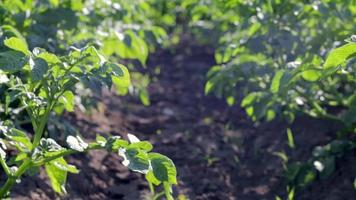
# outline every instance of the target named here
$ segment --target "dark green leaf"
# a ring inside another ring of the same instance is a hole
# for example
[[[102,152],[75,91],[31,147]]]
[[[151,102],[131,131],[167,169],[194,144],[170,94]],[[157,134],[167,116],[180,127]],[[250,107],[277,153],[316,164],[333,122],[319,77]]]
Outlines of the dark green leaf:
[[[31,77],[34,82],[41,80],[47,72],[48,70],[48,65],[46,61],[44,59],[40,58],[36,58],[31,62],[30,60],[31,73]]]
[[[125,166],[134,171],[139,172],[145,174],[148,172],[150,164],[149,161],[148,157],[145,151],[142,150],[136,147],[130,147],[126,149],[122,148],[119,149],[119,155],[124,158],[124,161],[121,163]]]
[[[28,57],[26,57],[23,53],[15,51],[6,51],[0,53],[0,69],[7,72],[15,72],[21,70],[28,62]]]
[[[149,158],[151,162],[152,171],[155,178],[156,179],[161,182],[167,182],[170,184],[177,184],[176,175],[177,177],[177,172],[174,164],[171,159],[163,155],[156,153],[149,153]],[[156,182],[158,181],[153,181]]]

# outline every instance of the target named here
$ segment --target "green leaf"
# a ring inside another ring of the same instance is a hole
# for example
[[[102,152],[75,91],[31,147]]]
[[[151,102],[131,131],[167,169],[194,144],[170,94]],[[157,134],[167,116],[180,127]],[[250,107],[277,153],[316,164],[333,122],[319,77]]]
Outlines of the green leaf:
[[[125,95],[128,91],[128,87],[131,85],[131,81],[130,76],[128,69],[124,66],[119,64],[115,65],[120,68],[123,73],[121,74],[123,75],[113,75],[112,78],[113,83],[115,86],[117,93],[121,95]]]
[[[70,91],[65,91],[61,97],[59,98],[59,102],[64,104],[62,105],[64,105],[66,110],[70,112],[73,112],[74,110],[74,102],[75,104],[74,98],[75,98],[74,94]]]
[[[59,168],[51,162],[50,163],[46,163],[45,166],[46,172],[50,180],[52,187],[54,191],[60,194],[66,194],[65,184],[66,184],[67,175],[67,171],[64,170]]]
[[[107,140],[102,136],[97,134],[96,137],[96,141],[99,145],[100,143],[100,146],[105,147],[107,142]]]
[[[287,134],[288,142],[288,146],[291,148],[295,148],[295,146],[293,134],[290,128],[287,128]]]
[[[234,105],[235,101],[235,97],[233,96],[228,96],[226,99],[226,101],[230,107],[231,106]]]
[[[141,88],[139,91],[139,97],[143,105],[147,106],[150,105],[150,101],[149,94],[146,88]]]
[[[109,37],[108,39],[104,40],[103,45],[103,52],[108,55],[111,55],[113,52],[123,58],[134,59],[138,59],[141,63],[144,66],[148,56],[148,47],[145,41],[139,37],[136,33],[131,30],[127,30],[124,34],[118,33],[114,36]]]
[[[28,152],[32,149],[32,145],[31,141],[28,136],[24,132],[19,130],[15,128],[11,128],[9,131],[5,132],[3,132],[4,134],[8,139],[13,141],[15,146],[21,151]]]
[[[324,166],[323,170],[320,171],[320,174],[321,178],[327,179],[326,178],[330,177],[330,176],[335,170],[335,157],[331,156],[329,157],[327,157],[319,160],[322,164]]]
[[[106,58],[101,54],[100,54],[94,46],[89,46],[85,48],[82,51],[83,55],[88,56],[88,55],[94,58],[96,63],[103,64],[106,62]]]
[[[31,77],[34,82],[41,80],[47,72],[48,70],[48,65],[46,61],[44,59],[40,58],[35,58],[34,60],[30,59]]]
[[[209,94],[211,92],[214,85],[213,82],[209,81],[207,81],[205,85],[204,92],[205,94]]]
[[[147,152],[152,150],[153,148],[152,144],[147,141],[141,141],[134,143],[129,146],[132,147],[136,147],[141,149],[142,150]]]
[[[25,157],[26,159],[28,155],[26,153],[22,152],[17,155],[16,156],[15,161],[17,162],[25,159]]]
[[[276,72],[272,81],[270,89],[272,93],[278,93],[279,91],[281,80],[282,76],[284,75],[284,71],[282,70],[280,70]]]
[[[0,84],[6,83],[9,82],[9,78],[7,76],[4,72],[0,70]]]
[[[52,64],[56,64],[61,62],[59,58],[54,54],[48,52],[44,49],[37,47],[33,49],[33,52],[35,56],[44,60],[48,63]]]
[[[256,92],[252,92],[250,93],[246,96],[243,99],[241,103],[241,107],[246,107],[252,104],[259,95],[260,94]]]
[[[28,61],[28,57],[26,57],[23,53],[15,51],[6,51],[0,53],[0,69],[7,72],[15,72],[21,70],[25,65]]]
[[[147,153],[139,148],[135,147],[128,147],[127,149],[123,148],[120,148],[119,151],[119,155],[124,158],[124,161],[121,163],[125,166],[134,171],[145,174],[148,172],[150,164]]]
[[[120,139],[120,137],[118,136],[112,136],[108,138],[106,143],[105,145],[107,149],[113,151],[117,151],[121,148],[126,148],[130,145],[129,144],[126,140]]]
[[[26,43],[27,45],[26,40],[20,32],[15,27],[8,25],[4,25],[0,27],[2,28],[1,29],[5,32],[7,32],[11,33],[11,35],[15,36],[20,39],[25,43]]]
[[[56,165],[57,168],[64,170],[71,173],[78,174],[79,172],[79,171],[76,167],[76,166],[68,164],[65,160],[65,159],[61,157],[62,158],[59,158],[53,161],[52,162],[51,160],[52,164]]]
[[[74,136],[71,135],[67,137],[66,141],[69,147],[74,150],[81,152],[83,152],[88,148],[88,144],[82,140],[83,139],[79,136],[74,137]]]
[[[45,166],[46,172],[50,180],[52,187],[54,191],[60,194],[66,194],[66,191],[65,186],[67,178],[67,174],[68,172],[75,173],[79,173],[75,166],[71,165],[68,165],[66,161],[62,158],[57,159],[45,164]]]
[[[305,80],[313,82],[319,80],[319,79],[322,75],[322,74],[319,70],[313,69],[309,70],[306,70],[302,72],[302,76]]]
[[[177,172],[174,164],[171,159],[165,156],[158,153],[149,153],[148,155],[151,162],[152,171],[153,175],[148,176],[153,177],[157,180],[152,179],[154,184],[155,183],[159,182],[158,181],[162,182],[166,182],[170,184],[177,184],[176,175],[177,177]]]
[[[25,41],[22,40],[16,37],[12,37],[10,38],[5,40],[4,43],[6,46],[14,50],[19,51],[25,54],[25,55],[29,55],[28,47]]]
[[[356,54],[356,43],[349,43],[347,44],[342,46],[331,51],[328,56],[325,62],[323,67],[327,69],[327,68],[336,67],[343,64],[348,59]]]
[[[39,148],[40,146],[42,150],[50,152],[56,152],[64,149],[62,148],[64,147],[62,147],[54,140],[50,138],[41,138],[39,145]]]

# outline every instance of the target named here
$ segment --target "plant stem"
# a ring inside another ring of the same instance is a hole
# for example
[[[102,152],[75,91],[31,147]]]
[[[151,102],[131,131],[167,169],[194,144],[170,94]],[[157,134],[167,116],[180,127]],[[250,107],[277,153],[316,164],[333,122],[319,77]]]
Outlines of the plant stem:
[[[5,158],[3,159],[4,158],[0,158],[0,162],[4,170],[6,175],[8,176],[12,175],[11,174],[10,170],[6,163]]]
[[[0,190],[0,199],[6,198],[5,197],[9,191],[16,182],[16,180],[20,178],[21,176],[29,167],[34,166],[39,166],[56,159],[61,157],[76,153],[83,153],[70,149],[68,149],[59,154],[49,157],[46,158],[40,162],[36,163],[34,163],[29,159],[23,162],[19,168],[14,175],[10,175],[5,183]],[[104,148],[99,145],[95,144],[94,144],[90,146],[83,152],[86,152],[90,150],[100,149]]]
[[[90,146],[83,152],[80,152],[72,149],[68,149],[56,155],[44,158],[41,162],[35,163],[33,163],[33,165],[38,166],[42,165],[46,163],[56,159],[59,158],[70,155],[71,154],[78,153],[82,153],[87,152],[91,150],[105,149],[99,145],[95,144]]]
[[[157,200],[158,199],[166,193],[163,192],[161,192],[159,193],[154,196],[153,196],[152,200]]]
[[[4,185],[1,187],[0,192],[0,199],[4,199],[8,193],[9,191],[16,182],[16,180],[20,178],[23,173],[31,166],[31,160],[29,159],[25,161],[24,161],[15,173],[15,174],[12,175],[8,177]]]
[[[33,143],[33,149],[37,147],[39,144],[40,140],[42,137],[46,123],[47,123],[48,119],[52,106],[52,102],[50,101],[47,106],[45,112],[41,118],[40,121],[41,119],[39,126],[36,128]]]
[[[148,181],[149,185],[149,188],[152,196],[156,195],[155,194],[155,192],[154,187],[152,183]]]

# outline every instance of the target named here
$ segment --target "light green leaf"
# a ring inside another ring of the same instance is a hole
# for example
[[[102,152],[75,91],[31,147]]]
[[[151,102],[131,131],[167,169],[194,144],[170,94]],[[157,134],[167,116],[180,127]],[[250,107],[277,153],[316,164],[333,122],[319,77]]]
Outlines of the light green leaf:
[[[272,80],[271,86],[270,89],[272,93],[278,93],[279,91],[281,80],[282,76],[283,78],[284,72],[283,70],[278,70],[280,71],[277,71]]]
[[[287,134],[288,142],[288,146],[291,148],[295,148],[295,146],[293,134],[290,128],[287,128]]]
[[[110,40],[114,41],[114,45],[113,42],[104,43],[104,47],[106,52],[110,53],[113,51],[118,55],[123,58],[134,59],[138,59],[141,63],[144,66],[148,56],[148,47],[145,41],[138,36],[132,31],[131,30],[127,30],[124,34],[120,33],[116,33],[116,39],[115,37]],[[112,49],[108,47],[105,47],[108,45],[116,47],[114,48],[116,49]]]
[[[116,76],[112,76],[112,80],[118,94],[123,95],[124,95],[128,92],[128,88],[131,84],[131,82],[130,75],[128,70],[125,66],[121,65],[118,64],[117,66],[123,71],[122,75]]]
[[[59,58],[54,54],[48,52],[44,49],[37,47],[33,49],[33,52],[36,57],[41,58],[47,62],[48,63],[52,64],[56,64],[61,62]]]
[[[126,148],[130,145],[129,144],[126,140],[120,139],[120,137],[118,136],[112,136],[108,138],[106,144],[105,143],[106,148],[112,151],[117,151],[121,148]]]
[[[100,65],[105,63],[106,62],[106,58],[101,54],[100,54],[94,46],[89,46],[85,48],[82,51],[82,52],[84,55],[88,55],[93,57],[97,60],[95,61],[100,64]]]
[[[246,96],[243,99],[241,103],[241,107],[246,107],[252,104],[258,96],[258,93],[256,92],[252,92],[250,93]]]
[[[348,59],[356,54],[356,43],[349,43],[347,44],[342,46],[331,51],[328,56],[325,62],[323,67],[327,69],[327,68],[336,67],[343,64]]]
[[[67,174],[68,172],[75,173],[79,173],[79,169],[78,171],[75,166],[67,164],[67,163],[63,158],[59,158],[57,159],[45,164],[45,166],[46,172],[50,180],[52,187],[54,191],[60,194],[66,194],[66,191],[65,186],[67,178]]]
[[[139,91],[139,97],[143,105],[147,106],[150,105],[150,100],[148,92],[146,88],[141,88]]]
[[[70,112],[73,112],[74,110],[74,105],[75,101],[74,101],[75,99],[74,94],[70,91],[65,91],[61,97],[59,98],[59,102],[64,104],[62,105],[64,105],[66,110]]]
[[[134,143],[129,146],[132,147],[136,147],[141,149],[142,150],[147,152],[152,150],[153,148],[152,144],[147,141],[141,141]]]
[[[228,96],[226,99],[226,101],[230,107],[231,106],[234,105],[235,101],[235,97],[233,96]]]
[[[321,76],[322,75],[320,71],[319,70],[309,69],[311,70],[307,70],[302,72],[302,76],[305,80],[313,82],[319,80],[319,79]]]
[[[64,158],[60,157],[62,158],[59,158],[53,161],[50,162],[58,168],[71,173],[78,174],[79,172],[79,171],[76,167],[76,166],[68,164],[64,159]]]
[[[12,128],[8,131],[3,133],[8,139],[16,143],[13,144],[19,149],[19,150],[27,152],[31,150],[32,149],[32,145],[31,141],[28,136],[24,132],[19,130],[15,128]]]
[[[96,141],[99,145],[100,143],[100,146],[105,147],[107,140],[102,136],[97,134],[96,137]]]
[[[29,55],[28,47],[26,42],[16,37],[12,37],[10,38],[5,40],[4,43],[6,46],[14,50],[19,51],[25,54],[25,55]]]
[[[211,91],[214,85],[211,81],[207,81],[205,85],[205,86],[204,90],[205,94],[209,94]]]

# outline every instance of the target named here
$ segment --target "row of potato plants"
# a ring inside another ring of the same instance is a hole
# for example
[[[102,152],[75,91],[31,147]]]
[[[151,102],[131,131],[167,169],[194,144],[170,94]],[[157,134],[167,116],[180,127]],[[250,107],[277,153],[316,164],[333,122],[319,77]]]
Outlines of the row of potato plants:
[[[355,148],[355,143],[351,138],[356,134],[356,96],[355,92],[356,84],[356,39],[355,34],[356,6],[353,0],[322,0],[318,1],[308,0],[304,1],[294,0],[287,1],[275,0],[228,0],[224,1],[206,0],[178,0],[164,4],[167,8],[166,13],[174,13],[183,24],[183,32],[189,31],[193,38],[199,38],[196,42],[215,48],[215,57],[216,65],[209,70],[205,87],[205,94],[214,94],[221,98],[225,98],[227,103],[231,106],[237,104],[244,108],[248,116],[257,123],[277,119],[282,119],[292,124],[298,116],[306,115],[314,118],[330,120],[338,124],[336,139],[323,146],[316,146],[309,160],[304,163],[284,163],[285,171],[284,175],[288,183],[288,195],[295,197],[295,190],[308,185],[318,177],[327,178],[335,169],[337,159]],[[288,129],[288,138],[294,139],[292,132]]]
[[[141,66],[145,66],[149,52],[154,51],[156,45],[162,43],[167,34],[163,29],[148,21],[148,16],[154,19],[158,12],[150,3],[142,1],[135,2],[98,0],[94,1],[56,0],[45,1],[33,0],[6,0],[0,2],[0,65],[1,123],[0,128],[1,136],[0,161],[7,179],[0,191],[0,198],[8,197],[14,184],[19,182],[24,174],[31,175],[38,173],[39,168],[44,167],[53,188],[58,194],[66,194],[65,186],[68,173],[79,173],[78,168],[65,162],[65,156],[77,153],[86,153],[92,150],[102,149],[119,154],[125,160],[121,163],[134,171],[144,174],[149,184],[153,200],[164,196],[168,199],[173,199],[171,186],[176,183],[176,169],[173,163],[168,157],[152,151],[152,145],[147,141],[141,141],[133,135],[128,134],[129,142],[117,136],[105,137],[98,135],[96,141],[88,143],[84,141],[78,131],[61,117],[64,111],[73,112],[76,105],[84,111],[90,110],[97,102],[96,95],[101,93],[102,88],[115,88],[118,94],[124,95],[129,92],[137,93],[144,104],[149,104],[146,88],[131,78],[142,79],[143,75],[135,72],[131,77],[126,67],[116,63],[124,59],[139,60]],[[125,61],[132,70],[136,64]],[[155,192],[160,184],[163,191]],[[61,137],[67,138],[62,142]]]

